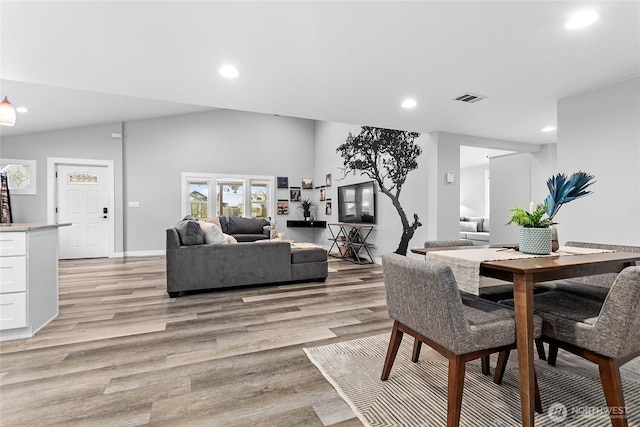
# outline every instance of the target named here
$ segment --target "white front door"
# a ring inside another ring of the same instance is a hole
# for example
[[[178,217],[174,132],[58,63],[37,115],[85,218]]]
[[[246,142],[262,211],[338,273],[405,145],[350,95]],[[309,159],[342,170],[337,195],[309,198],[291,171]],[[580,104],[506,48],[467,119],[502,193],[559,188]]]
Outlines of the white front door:
[[[109,217],[112,213],[108,211],[109,199],[107,180],[107,166],[68,165],[58,164],[56,168],[57,204],[58,223],[69,223],[73,225],[59,228],[59,255],[60,259],[108,257],[108,243]]]

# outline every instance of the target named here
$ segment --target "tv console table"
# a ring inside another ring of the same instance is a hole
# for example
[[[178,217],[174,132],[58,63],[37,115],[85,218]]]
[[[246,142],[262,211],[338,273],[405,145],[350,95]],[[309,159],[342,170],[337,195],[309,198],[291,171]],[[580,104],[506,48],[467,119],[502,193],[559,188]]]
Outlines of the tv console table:
[[[332,236],[328,239],[333,242],[329,250],[329,255],[358,264],[366,264],[373,263],[373,258],[368,248],[375,246],[372,243],[366,242],[374,227],[373,224],[349,223],[331,223],[327,225]],[[335,245],[337,252],[332,252]],[[367,259],[364,255],[369,256]]]

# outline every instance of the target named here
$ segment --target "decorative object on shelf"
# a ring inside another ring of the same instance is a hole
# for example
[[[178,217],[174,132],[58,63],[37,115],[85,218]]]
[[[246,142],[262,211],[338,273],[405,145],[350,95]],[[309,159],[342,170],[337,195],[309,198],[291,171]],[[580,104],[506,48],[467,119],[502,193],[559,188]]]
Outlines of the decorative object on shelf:
[[[277,214],[280,215],[288,215],[289,213],[289,205],[288,200],[278,200],[277,203]]]
[[[390,198],[400,218],[403,227],[400,241],[395,253],[406,255],[409,243],[418,227],[422,225],[417,214],[413,213],[413,222],[410,221],[400,203],[399,199],[402,187],[406,180],[408,173],[418,167],[417,159],[422,152],[422,148],[414,142],[420,133],[363,126],[359,134],[355,136],[350,133],[345,143],[341,144],[336,150],[343,159],[343,165],[341,169],[344,177],[350,172],[354,174],[358,172],[373,179],[377,184],[378,190]]]
[[[310,209],[313,204],[310,199],[303,199],[301,202],[301,207],[303,210],[303,216],[306,222],[307,221],[312,221],[311,212],[310,214]]]
[[[290,201],[297,202],[299,202],[301,199],[301,192],[299,188],[300,187],[291,187],[290,192]]]
[[[12,217],[10,195],[10,190],[9,190],[7,174],[4,172],[0,172],[0,223],[13,223]]]
[[[277,177],[277,188],[280,189],[285,189],[289,188],[288,179],[288,177]]]
[[[327,174],[326,177],[325,185],[328,187],[332,185],[332,176],[331,174]]]
[[[558,233],[553,220],[558,211],[562,205],[579,198],[583,197],[592,193],[592,191],[587,191],[587,188],[594,183],[594,176],[584,171],[579,171],[574,173],[569,178],[563,173],[559,173],[551,177],[547,181],[547,186],[549,190],[549,195],[545,198],[546,212],[551,222],[552,244],[552,249],[555,253],[559,247]]]
[[[313,189],[313,182],[312,178],[303,178],[302,181],[302,189]]]
[[[520,235],[519,250],[524,253],[537,254],[547,254],[551,253],[551,232],[550,227],[552,221],[548,218],[543,218],[546,213],[546,208],[544,204],[539,204],[531,213],[520,207],[516,206],[511,210],[513,215],[508,224],[516,224],[522,227],[520,230]]]
[[[276,229],[277,220],[270,217],[268,217],[267,220],[270,224],[264,227],[265,228],[270,230],[270,239],[272,239],[276,238],[277,234]]]
[[[327,201],[325,207],[325,214],[327,215],[331,215],[332,211],[332,206],[331,201]]]

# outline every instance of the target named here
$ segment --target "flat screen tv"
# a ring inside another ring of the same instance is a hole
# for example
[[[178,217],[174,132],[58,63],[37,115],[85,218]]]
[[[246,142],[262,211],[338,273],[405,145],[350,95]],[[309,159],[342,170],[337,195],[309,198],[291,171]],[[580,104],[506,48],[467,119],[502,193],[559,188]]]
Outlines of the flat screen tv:
[[[342,186],[338,187],[338,216],[339,222],[350,223],[376,223],[375,213],[376,203],[375,181],[366,182]]]

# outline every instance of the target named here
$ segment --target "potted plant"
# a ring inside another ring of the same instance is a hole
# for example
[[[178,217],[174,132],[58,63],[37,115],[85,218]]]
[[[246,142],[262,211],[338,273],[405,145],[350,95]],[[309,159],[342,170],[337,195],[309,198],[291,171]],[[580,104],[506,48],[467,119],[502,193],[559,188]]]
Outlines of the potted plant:
[[[547,217],[543,218],[546,213],[546,205],[540,203],[531,213],[520,207],[516,206],[510,211],[514,214],[507,224],[515,224],[521,226],[520,233],[520,237],[519,250],[524,253],[537,254],[549,254],[551,251],[551,232],[550,227],[552,223],[551,219]]]
[[[544,202],[546,206],[546,212],[551,223],[552,243],[552,251],[558,250],[559,246],[557,231],[553,219],[562,205],[581,197],[591,194],[593,192],[586,189],[593,183],[594,176],[583,171],[579,171],[574,173],[569,177],[562,173],[558,173],[547,180],[547,185],[549,193]]]
[[[310,199],[303,199],[301,202],[301,206],[303,210],[303,216],[305,221],[310,221],[311,214],[310,213],[310,209],[313,204]]]

